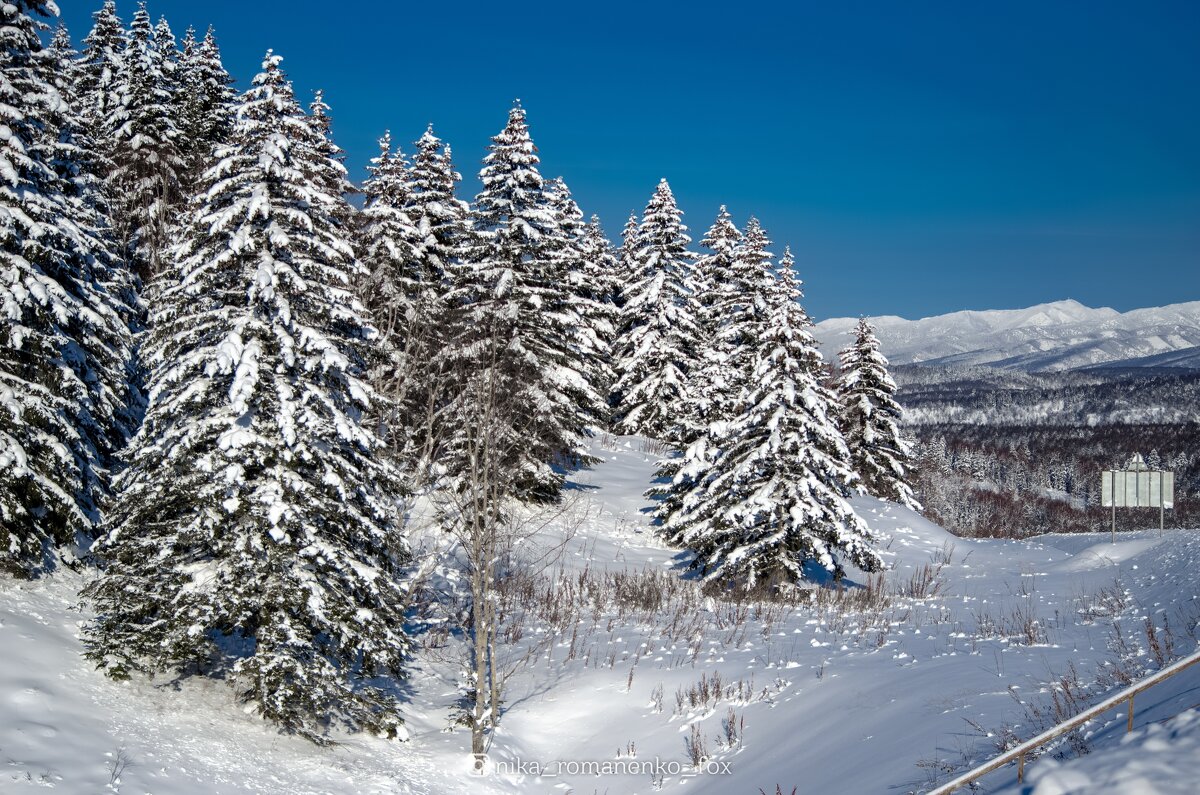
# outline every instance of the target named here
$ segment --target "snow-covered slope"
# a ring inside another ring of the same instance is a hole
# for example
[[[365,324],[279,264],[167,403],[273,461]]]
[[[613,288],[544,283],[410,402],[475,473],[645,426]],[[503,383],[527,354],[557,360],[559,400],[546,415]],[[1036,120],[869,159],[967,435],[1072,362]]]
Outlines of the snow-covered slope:
[[[87,575],[65,571],[35,583],[0,581],[0,791],[177,795],[232,793],[653,793],[808,792],[874,793],[919,791],[954,768],[991,755],[994,741],[967,722],[996,732],[1008,724],[1025,737],[1037,730],[1021,703],[1045,703],[1044,682],[1074,665],[1087,685],[1110,659],[1133,674],[1156,665],[1142,634],[1146,616],[1161,627],[1169,620],[1177,653],[1191,652],[1200,606],[1199,531],[1133,532],[1112,545],[1106,536],[1062,536],[1020,541],[958,539],[909,510],[861,497],[855,507],[883,537],[888,573],[871,591],[860,573],[840,597],[827,591],[816,605],[726,604],[703,596],[680,570],[681,555],[657,542],[647,523],[643,491],[652,480],[656,456],[643,440],[627,437],[597,441],[598,467],[574,477],[571,500],[532,540],[531,558],[548,562],[519,631],[507,634],[506,659],[515,661],[500,729],[490,746],[487,775],[472,776],[468,734],[450,719],[460,684],[454,637],[421,636],[405,712],[410,739],[404,744],[351,735],[330,749],[281,735],[241,710],[225,683],[198,680],[109,682],[79,657],[77,591]],[[1139,700],[1138,727],[1172,716],[1195,704],[1200,671]],[[1095,746],[1119,740],[1124,713],[1088,729]],[[686,746],[696,738],[708,755],[699,770],[692,766]],[[1125,657],[1112,652],[1114,621],[1123,626]],[[1007,769],[988,782],[991,787],[1013,781],[1016,772]]]
[[[1069,299],[1018,310],[962,311],[913,321],[891,315],[873,318],[885,353],[894,364],[959,365],[982,365],[1030,371],[1057,371],[1099,366],[1173,367],[1200,368],[1200,301],[1119,313],[1111,308],[1093,309]],[[856,318],[834,318],[817,323],[816,333],[828,357],[846,345]]]
[[[1127,735],[1102,753],[1096,753],[1061,763],[1047,758],[1034,766],[1025,785],[1004,790],[1004,795],[1194,795],[1200,781],[1200,710],[1192,709],[1161,723],[1152,723]]]

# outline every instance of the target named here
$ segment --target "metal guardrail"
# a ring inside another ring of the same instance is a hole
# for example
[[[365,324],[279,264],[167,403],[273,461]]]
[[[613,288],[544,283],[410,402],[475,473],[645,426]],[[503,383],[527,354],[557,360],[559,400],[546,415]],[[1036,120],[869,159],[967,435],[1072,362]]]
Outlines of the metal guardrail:
[[[1056,725],[987,762],[932,790],[928,795],[947,795],[964,786],[973,783],[983,776],[1002,767],[1015,760],[1018,764],[1018,782],[1023,782],[1025,757],[1032,751],[1074,729],[1102,713],[1128,702],[1128,718],[1126,728],[1127,733],[1132,730],[1134,713],[1134,696],[1168,679],[1193,665],[1200,663],[1200,651],[1197,651],[1136,683],[1066,721]]]

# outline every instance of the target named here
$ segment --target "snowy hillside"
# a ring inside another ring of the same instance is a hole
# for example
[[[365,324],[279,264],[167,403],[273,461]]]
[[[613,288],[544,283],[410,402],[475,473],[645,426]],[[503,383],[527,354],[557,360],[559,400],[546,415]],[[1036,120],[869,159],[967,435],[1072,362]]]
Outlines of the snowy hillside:
[[[1114,747],[1106,748],[1104,754],[1094,754],[1063,763],[1045,760],[1033,768],[1026,785],[1005,789],[1005,795],[1069,795],[1074,792],[1092,795],[1130,795],[1134,793],[1152,793],[1156,795],[1189,795],[1195,792],[1200,775],[1200,710],[1191,709],[1173,718],[1138,729],[1122,738]]]
[[[1200,368],[1200,301],[1134,310],[1122,314],[1110,308],[1091,308],[1069,299],[1018,310],[962,311],[914,321],[890,315],[872,318],[886,354],[893,364],[982,365],[1029,371],[1059,371],[1101,366],[1170,367]],[[817,324],[816,333],[828,357],[844,346],[857,319],[836,317]]]
[[[468,731],[451,725],[461,664],[460,639],[440,633],[436,609],[416,627],[419,649],[406,695],[407,743],[353,734],[331,749],[282,735],[239,708],[225,683],[204,680],[112,682],[79,657],[77,589],[89,576],[65,571],[32,583],[0,579],[0,791],[212,795],[219,793],[328,793],[733,792],[784,791],[865,793],[921,791],[956,768],[991,755],[1004,731],[1030,737],[1051,708],[1046,682],[1064,677],[1095,690],[1161,665],[1146,630],[1148,619],[1160,646],[1181,655],[1194,649],[1200,594],[1200,531],[1126,533],[1114,546],[1106,536],[1059,536],[1019,542],[958,539],[910,511],[871,499],[857,499],[856,508],[881,535],[889,571],[878,581],[858,575],[842,595],[825,590],[814,605],[723,603],[705,597],[679,571],[680,556],[654,539],[644,514],[656,456],[640,437],[620,437],[593,446],[602,463],[574,478],[565,510],[548,518],[524,553],[544,563],[541,575],[506,596],[505,659],[513,671],[485,776],[471,775]],[[1180,676],[1138,704],[1137,728],[1175,715],[1194,705],[1198,673]],[[1121,742],[1124,713],[1089,728],[1083,741],[1095,748]],[[989,786],[1013,782],[1015,770],[996,774]],[[1168,736],[1150,728],[1147,741]]]

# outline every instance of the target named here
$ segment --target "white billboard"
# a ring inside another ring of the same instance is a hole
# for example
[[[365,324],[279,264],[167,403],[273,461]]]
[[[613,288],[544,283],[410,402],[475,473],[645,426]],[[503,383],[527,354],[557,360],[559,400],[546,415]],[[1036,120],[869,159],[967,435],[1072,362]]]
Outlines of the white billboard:
[[[1133,470],[1107,470],[1102,473],[1102,507],[1156,507],[1173,509],[1174,485],[1174,475],[1170,472],[1131,469]]]

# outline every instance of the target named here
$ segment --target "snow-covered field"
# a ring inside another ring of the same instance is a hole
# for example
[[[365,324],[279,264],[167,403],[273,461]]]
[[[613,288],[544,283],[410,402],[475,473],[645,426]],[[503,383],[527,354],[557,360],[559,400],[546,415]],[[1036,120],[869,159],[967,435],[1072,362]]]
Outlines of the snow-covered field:
[[[1106,536],[1045,537],[1023,542],[958,539],[906,509],[860,497],[855,506],[885,539],[885,580],[804,606],[730,605],[704,598],[680,570],[681,558],[654,538],[643,512],[656,458],[639,438],[616,438],[595,446],[604,463],[577,476],[566,507],[524,549],[528,559],[543,560],[542,576],[514,598],[507,653],[514,670],[484,776],[472,775],[468,731],[451,727],[451,710],[457,698],[458,641],[428,624],[412,667],[406,743],[350,735],[328,750],[282,735],[241,710],[226,684],[201,680],[109,682],[80,657],[78,589],[87,575],[65,571],[35,583],[0,580],[0,792],[19,792],[46,787],[69,793],[181,795],[228,793],[632,793],[655,792],[727,793],[920,791],[958,766],[990,756],[1007,729],[1029,737],[1054,710],[1048,683],[1074,675],[1087,688],[1099,677],[1111,685],[1159,666],[1145,626],[1150,619],[1161,655],[1192,652],[1200,610],[1200,531],[1125,534],[1113,546]],[[1000,771],[985,783],[1040,795],[1073,792],[1181,792],[1196,779],[1200,718],[1200,672],[1182,674],[1139,699],[1134,734],[1125,739],[1123,711],[1087,729],[1080,742],[1104,753],[1062,763],[1046,757],[1032,763],[1026,788],[1015,788],[1015,770]],[[697,771],[690,757],[702,748],[707,758]]]

